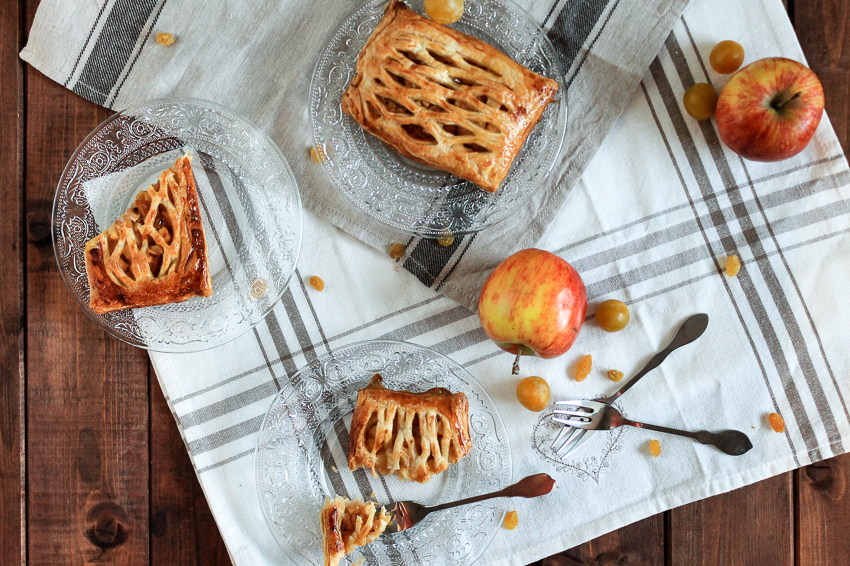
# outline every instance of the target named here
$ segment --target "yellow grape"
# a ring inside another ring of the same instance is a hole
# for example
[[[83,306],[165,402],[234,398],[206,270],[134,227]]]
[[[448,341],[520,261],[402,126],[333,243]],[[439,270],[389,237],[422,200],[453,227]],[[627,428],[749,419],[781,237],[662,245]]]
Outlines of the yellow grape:
[[[738,70],[743,62],[744,58],[744,50],[742,46],[734,41],[728,40],[724,40],[715,45],[710,54],[709,60],[712,68],[719,74],[731,74]]]
[[[463,0],[425,0],[424,5],[425,12],[430,19],[439,24],[450,24],[455,22],[460,19],[463,14],[464,8]]]

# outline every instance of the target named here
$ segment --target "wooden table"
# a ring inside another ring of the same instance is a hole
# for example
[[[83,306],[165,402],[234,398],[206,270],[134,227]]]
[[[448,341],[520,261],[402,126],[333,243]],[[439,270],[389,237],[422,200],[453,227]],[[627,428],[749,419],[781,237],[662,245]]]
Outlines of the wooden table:
[[[125,565],[214,565],[231,563],[145,352],[123,344],[107,335],[77,307],[58,274],[49,228],[53,195],[64,165],[77,145],[96,125],[111,114],[61,87],[18,59],[39,0],[0,0],[0,174],[8,197],[0,215],[0,309],[0,554],[1,564],[27,563],[39,566],[108,562]],[[547,565],[720,565],[821,566],[850,564],[850,454],[654,516],[537,563]],[[787,0],[787,8],[810,64],[823,82],[829,116],[846,152],[850,138],[850,3],[846,0]]]

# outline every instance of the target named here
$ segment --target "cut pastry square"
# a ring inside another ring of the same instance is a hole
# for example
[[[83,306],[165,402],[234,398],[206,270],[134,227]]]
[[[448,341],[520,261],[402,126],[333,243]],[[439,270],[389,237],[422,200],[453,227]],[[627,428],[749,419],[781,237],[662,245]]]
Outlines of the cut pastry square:
[[[392,390],[383,386],[381,374],[375,374],[367,387],[359,391],[352,420],[348,461],[350,470],[365,467],[384,475],[395,474],[401,478],[420,483],[425,483],[468,454],[472,444],[469,432],[469,403],[464,393],[453,393],[443,388],[434,388],[422,393]]]
[[[139,193],[131,207],[108,228],[86,243],[85,252],[86,268],[90,290],[90,309],[99,314],[135,307],[143,307],[181,302],[196,296],[208,297],[213,294],[207,248],[198,197],[191,165],[191,157],[187,154],[177,158],[174,166],[159,174],[158,181]]]
[[[418,15],[398,0],[392,0],[384,16],[366,43],[358,58],[355,76],[342,97],[342,108],[368,132],[380,138],[403,155],[472,182],[488,192],[496,191],[508,173],[512,163],[558,89],[558,82],[532,72],[487,43]]]
[[[336,566],[345,555],[349,554],[356,548],[372,542],[382,534],[391,520],[390,516],[383,507],[377,508],[375,503],[358,500],[353,501],[341,496],[326,500],[320,515],[323,542],[324,566]]]

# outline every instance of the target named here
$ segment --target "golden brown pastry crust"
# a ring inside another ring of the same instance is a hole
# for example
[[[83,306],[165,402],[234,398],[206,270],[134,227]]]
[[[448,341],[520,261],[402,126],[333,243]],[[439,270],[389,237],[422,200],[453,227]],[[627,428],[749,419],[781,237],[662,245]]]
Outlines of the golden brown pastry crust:
[[[434,388],[423,393],[390,390],[383,386],[380,374],[375,374],[369,386],[359,391],[351,427],[348,460],[350,470],[365,467],[384,475],[395,474],[402,478],[424,484],[434,475],[446,470],[450,463],[455,463],[468,454],[471,447],[469,431],[469,403],[464,393],[453,393],[443,388]]]
[[[174,166],[161,173],[157,182],[138,194],[134,204],[113,225],[85,244],[86,267],[90,290],[90,307],[98,314],[127,308],[151,306],[184,301],[195,296],[211,296],[212,288],[207,249],[190,156],[184,155],[177,159]]]
[[[403,155],[470,181],[487,191],[496,191],[528,136],[559,88],[557,82],[530,71],[487,43],[419,16],[398,0],[393,0],[358,57],[355,76],[342,97],[342,109],[370,133],[384,140]]]
[[[344,556],[352,552],[355,548],[372,542],[383,533],[391,518],[383,507],[377,508],[373,502],[364,502],[360,500],[351,501],[344,497],[338,496],[333,499],[326,500],[320,514],[320,518],[323,541],[324,566],[336,566]]]

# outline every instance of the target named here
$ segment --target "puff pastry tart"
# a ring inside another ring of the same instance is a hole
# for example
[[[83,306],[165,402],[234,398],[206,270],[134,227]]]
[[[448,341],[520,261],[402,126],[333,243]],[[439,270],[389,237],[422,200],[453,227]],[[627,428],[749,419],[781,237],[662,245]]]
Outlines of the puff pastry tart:
[[[181,302],[195,296],[211,296],[212,288],[207,249],[196,188],[191,166],[191,156],[185,155],[177,159],[174,166],[159,175],[158,181],[137,195],[134,203],[114,224],[85,244],[86,269],[90,288],[90,308],[99,314],[122,309]]]
[[[424,484],[434,475],[442,472],[468,454],[471,447],[469,429],[468,400],[463,393],[453,393],[443,388],[434,388],[422,393],[390,390],[383,386],[381,374],[374,374],[369,386],[359,391],[352,422],[348,460],[350,470],[365,467],[384,475],[395,474],[402,478]]]
[[[558,89],[557,82],[530,71],[487,43],[422,17],[397,0],[392,0],[384,16],[364,46],[356,65],[356,75],[342,97],[342,110],[356,120],[365,130],[386,142],[403,155],[470,181],[487,191],[496,191],[528,136]]]
[[[352,501],[344,497],[339,496],[331,500],[326,500],[320,515],[323,542],[324,566],[336,566],[344,556],[352,552],[355,548],[372,542],[383,533],[391,518],[384,508],[377,509],[375,503],[358,500]]]

